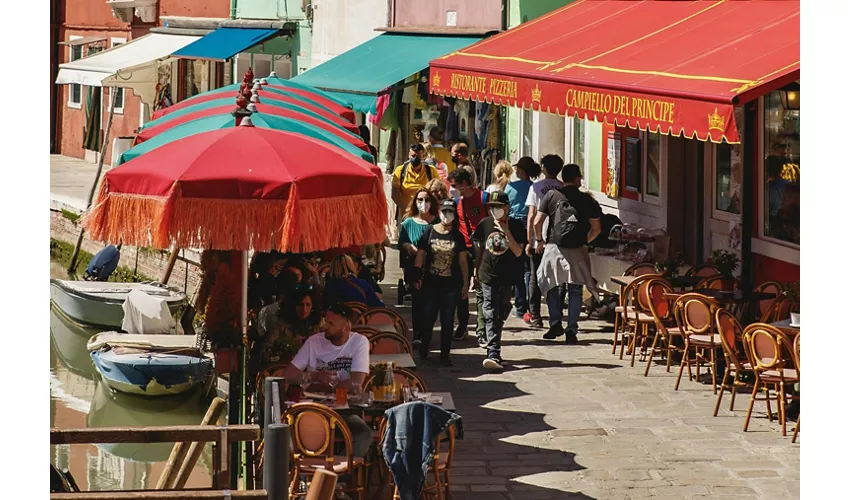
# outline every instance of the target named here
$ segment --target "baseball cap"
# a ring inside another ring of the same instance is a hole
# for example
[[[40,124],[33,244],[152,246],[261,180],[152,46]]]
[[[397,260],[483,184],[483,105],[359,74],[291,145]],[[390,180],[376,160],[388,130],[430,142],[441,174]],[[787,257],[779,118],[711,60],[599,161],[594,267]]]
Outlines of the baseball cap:
[[[449,211],[453,213],[456,213],[456,206],[454,201],[450,199],[445,199],[447,200],[443,200],[440,204],[439,211],[441,212],[445,211]]]
[[[503,191],[495,191],[490,194],[487,201],[487,205],[505,205],[509,204],[509,200],[507,194]]]
[[[531,166],[536,165],[536,161],[532,158],[528,156],[524,156],[517,161],[513,166],[525,169]]]

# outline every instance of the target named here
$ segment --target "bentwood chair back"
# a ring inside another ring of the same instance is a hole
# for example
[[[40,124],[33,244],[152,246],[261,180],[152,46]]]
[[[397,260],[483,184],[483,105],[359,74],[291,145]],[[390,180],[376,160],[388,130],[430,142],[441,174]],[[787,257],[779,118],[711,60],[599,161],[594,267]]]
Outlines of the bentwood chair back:
[[[422,498],[435,498],[442,500],[451,498],[450,485],[450,474],[452,462],[456,446],[456,430],[453,423],[447,430],[435,439],[434,448],[435,452],[427,470]],[[380,447],[382,450],[384,441],[386,437],[386,420],[380,426],[379,433],[381,437]],[[397,487],[393,484],[393,500],[401,500]],[[431,482],[428,476],[433,475]]]
[[[638,263],[631,266],[624,271],[623,276],[641,276],[649,274],[657,274],[654,264],[646,263]]]
[[[620,342],[620,359],[623,359],[626,343],[627,336],[630,337],[630,347],[637,328],[638,310],[636,296],[636,292],[641,285],[653,278],[660,277],[657,275],[649,274],[638,277],[624,288],[620,296],[620,305],[616,309],[617,314],[621,317],[621,321],[623,332]],[[619,330],[615,323],[613,354],[616,350],[617,341]],[[629,330],[634,326],[635,333]]]
[[[370,338],[383,332],[381,332],[374,328],[364,325],[354,325],[352,328],[352,332],[360,333],[368,338]]]
[[[296,463],[301,474],[311,474],[322,467],[339,475],[351,475],[352,483],[346,491],[355,493],[360,500],[364,499],[363,476],[363,457],[353,457],[353,438],[350,430],[340,415],[332,409],[317,403],[297,403],[286,410],[282,418],[290,427],[290,430]],[[339,438],[344,446],[344,453],[336,456],[334,447]]]
[[[381,307],[382,308],[371,308],[365,311],[357,320],[355,324],[385,328],[392,328],[392,330],[380,330],[383,331],[393,331],[398,335],[406,339],[409,337],[408,332],[408,326],[404,320],[395,310]]]
[[[785,385],[799,382],[799,372],[793,357],[794,349],[783,332],[777,328],[765,323],[754,323],[746,328],[743,333],[745,346],[750,352],[750,356],[754,363],[753,367],[756,375],[756,380],[747,416],[745,421],[744,432],[747,429],[756,397],[760,387],[765,389],[767,401],[770,401],[770,390],[772,385],[775,391],[777,402],[779,406],[779,418],[782,429],[783,436],[787,435],[785,421],[785,408],[786,402]],[[772,416],[768,402],[768,416],[772,422]]]
[[[702,289],[709,289],[722,290],[727,289],[726,284],[731,281],[732,284],[732,289],[735,290],[739,288],[739,282],[736,278],[728,279],[719,275],[715,275],[706,278],[699,283],[696,287],[697,290]]]
[[[395,367],[393,368],[394,382],[401,386],[406,386],[413,390],[418,390],[421,392],[428,392],[427,383],[417,374],[411,370]],[[364,384],[364,390],[371,390],[374,383],[374,376],[370,375]]]
[[[726,309],[718,309],[715,313],[715,319],[719,338],[721,342],[726,363],[726,368],[720,385],[720,389],[713,415],[717,416],[724,392],[728,390],[731,394],[730,412],[734,410],[734,403],[738,387],[751,387],[751,385],[741,380],[740,374],[752,371],[752,366],[744,354],[740,352],[737,346],[742,340],[743,328],[735,316]]]
[[[345,302],[344,304],[353,310],[358,317],[359,318],[362,314],[368,310],[368,306],[360,302]],[[356,324],[356,319],[355,322]]]
[[[708,263],[701,263],[703,264],[698,264],[692,267],[686,272],[685,276],[693,276],[708,277],[720,274],[719,273],[719,269],[712,264]]]
[[[666,353],[667,363],[667,371],[669,372],[671,364],[671,353],[675,349],[668,328],[673,322],[672,309],[668,295],[673,293],[673,288],[667,281],[657,278],[649,281],[645,290],[646,298],[649,311],[654,321],[656,330],[650,350],[644,376],[648,375],[657,347],[660,353]],[[663,346],[659,345],[659,341],[664,342]]]
[[[761,321],[763,323],[772,323],[789,319],[792,306],[792,301],[787,298],[780,298],[774,302],[770,309],[762,316]]]
[[[708,361],[712,368],[712,386],[715,393],[717,389],[716,376],[715,350],[719,345],[719,340],[715,338],[714,317],[714,312],[721,307],[715,300],[698,293],[687,293],[679,296],[674,305],[674,316],[677,325],[685,339],[685,345],[682,360],[674,389],[678,390],[684,367],[687,366],[689,374],[689,381],[692,377],[691,368],[692,364],[696,363],[696,376],[698,380],[700,368],[704,361]],[[692,362],[690,355],[690,348],[694,348],[694,358]],[[704,350],[708,350],[708,359],[705,358]]]
[[[793,342],[794,354],[794,360],[798,374],[799,376],[800,370],[800,333],[798,332],[795,337]],[[792,436],[792,443],[795,443],[799,432],[800,424],[800,416],[798,411],[798,417],[795,426],[794,432]]]
[[[394,333],[388,332],[381,332],[369,338],[370,350],[370,354],[409,354],[413,352],[410,344],[407,340]]]
[[[754,288],[754,292],[767,293],[775,294],[774,298],[762,300],[757,303],[757,318],[765,318],[765,316],[775,303],[783,297],[783,289],[781,283],[774,281],[767,281]]]

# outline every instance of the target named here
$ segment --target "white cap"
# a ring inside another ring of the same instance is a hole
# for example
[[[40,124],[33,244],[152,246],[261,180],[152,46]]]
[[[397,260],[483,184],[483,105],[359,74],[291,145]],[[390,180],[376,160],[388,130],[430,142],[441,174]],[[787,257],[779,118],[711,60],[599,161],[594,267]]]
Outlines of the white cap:
[[[251,96],[250,101],[252,103],[254,103],[261,102],[259,97],[257,93],[255,93]]]
[[[251,116],[246,116],[244,117],[243,117],[239,125],[244,127],[247,126],[253,127],[254,125],[251,120]]]
[[[267,85],[268,83],[267,79],[265,78],[261,78],[260,80],[260,84],[263,85]]]
[[[277,76],[274,70],[272,70],[268,76],[268,78],[277,78]]]
[[[254,113],[258,112],[258,110],[255,104],[255,103],[252,102],[247,105],[246,109],[251,112]]]
[[[257,91],[262,89],[261,83],[257,82],[253,84],[252,91]]]

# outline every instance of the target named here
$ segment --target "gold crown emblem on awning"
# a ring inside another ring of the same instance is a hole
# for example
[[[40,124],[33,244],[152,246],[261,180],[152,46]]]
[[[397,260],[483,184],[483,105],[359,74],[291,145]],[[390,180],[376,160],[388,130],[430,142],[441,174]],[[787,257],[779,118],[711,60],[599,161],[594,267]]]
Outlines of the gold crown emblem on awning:
[[[714,113],[708,115],[708,120],[709,130],[716,130],[725,131],[725,118],[718,113],[718,108],[715,108]]]
[[[435,73],[432,78],[432,86],[435,87],[439,87],[440,83],[440,77],[439,73]]]
[[[531,98],[532,102],[540,102],[542,95],[542,91],[539,89],[539,85],[536,84],[535,88],[531,90]]]

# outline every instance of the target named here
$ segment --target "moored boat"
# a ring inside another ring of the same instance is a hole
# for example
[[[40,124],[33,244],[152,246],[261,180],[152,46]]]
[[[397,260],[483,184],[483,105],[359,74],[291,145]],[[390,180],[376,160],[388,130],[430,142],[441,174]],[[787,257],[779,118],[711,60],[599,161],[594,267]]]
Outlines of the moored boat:
[[[51,279],[51,301],[68,316],[74,320],[88,325],[99,326],[111,329],[121,328],[124,317],[123,305],[129,294],[135,290],[142,292],[152,297],[163,299],[172,315],[177,316],[186,298],[185,293],[160,286],[144,283],[118,283],[104,282],[74,281]]]

